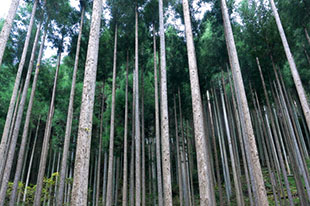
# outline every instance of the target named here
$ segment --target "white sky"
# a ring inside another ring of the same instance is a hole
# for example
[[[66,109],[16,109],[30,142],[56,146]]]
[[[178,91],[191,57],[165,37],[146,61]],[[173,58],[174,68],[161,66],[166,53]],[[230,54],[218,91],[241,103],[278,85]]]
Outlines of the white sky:
[[[200,19],[202,19],[206,11],[211,9],[210,5],[206,3],[203,3],[199,8],[197,4],[198,0],[194,0],[193,5],[195,10],[198,10],[199,12],[195,17],[195,18]],[[173,23],[180,31],[184,31],[184,24],[183,26],[180,19],[178,19],[174,18],[174,14],[171,8],[167,10],[169,17],[167,23]],[[6,18],[10,5],[12,0],[1,0],[0,13],[0,18]],[[47,47],[44,56],[44,58],[48,58],[54,55],[57,53],[56,49],[52,49],[51,46],[52,44],[49,42],[46,43]],[[70,0],[70,3],[74,8],[79,9],[79,0]],[[243,0],[235,0],[237,5],[238,4]],[[107,19],[111,18],[110,17],[109,14],[105,15],[106,19]],[[237,18],[237,22],[238,20],[238,14],[234,14],[234,17]],[[87,16],[85,17],[89,18],[91,17]],[[68,42],[69,40],[70,39],[65,40]],[[24,0],[20,1],[23,2],[23,1]],[[105,0],[102,1],[105,2]]]

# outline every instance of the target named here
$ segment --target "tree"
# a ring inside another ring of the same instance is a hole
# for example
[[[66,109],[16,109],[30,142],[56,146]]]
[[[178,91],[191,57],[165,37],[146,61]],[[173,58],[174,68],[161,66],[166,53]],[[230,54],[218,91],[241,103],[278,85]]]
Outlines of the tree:
[[[2,61],[4,53],[9,36],[14,20],[14,18],[16,14],[17,9],[19,5],[20,0],[12,0],[11,3],[6,20],[2,28],[0,35],[0,66],[2,65]]]
[[[163,178],[164,186],[163,184],[164,196],[164,205],[172,205],[172,196],[171,177],[170,154],[169,131],[169,126],[168,105],[167,86],[166,63],[166,57],[165,36],[164,29],[163,6],[163,1],[159,0],[159,23],[160,45],[160,82],[161,88],[160,92],[161,106],[161,134],[162,156],[162,162]]]
[[[113,67],[113,74],[112,93],[112,99],[111,110],[110,129],[110,134],[109,151],[109,155],[108,172],[107,191],[107,195],[106,204],[107,206],[111,205],[113,201],[112,188],[112,184],[113,180],[112,179],[113,173],[113,169],[114,149],[114,138],[115,110],[115,99],[116,81],[116,77],[117,49],[117,42],[118,32],[117,25],[115,25],[115,29],[114,48]]]
[[[24,46],[23,49],[22,55],[20,60],[13,90],[10,102],[9,107],[6,118],[5,125],[2,135],[0,147],[0,156],[4,157],[4,155],[6,152],[8,138],[9,132],[11,125],[13,112],[19,87],[20,85],[22,73],[25,62],[26,57],[31,35],[32,27],[35,19],[35,15],[36,9],[38,2],[38,0],[36,0],[33,6],[30,22],[28,28]],[[6,159],[5,158],[1,158],[0,163],[0,179],[2,179],[2,174]]]
[[[31,57],[30,63],[28,69],[26,78],[21,98],[19,105],[15,123],[8,152],[8,155],[2,181],[1,187],[0,198],[3,199],[5,198],[7,188],[10,174],[13,162],[17,140],[24,110],[24,105],[25,107],[27,97],[28,89],[30,82],[31,75],[33,67],[35,56],[35,54],[40,34],[41,26],[41,21],[38,25],[34,43],[33,44],[32,52]],[[26,145],[27,140],[25,136],[21,144],[21,149],[24,149]],[[14,173],[21,173],[22,165],[22,158],[20,161],[19,167],[17,167],[17,171]],[[13,190],[13,194],[17,189],[17,185]],[[23,154],[19,157],[23,158]],[[0,205],[2,204],[4,203],[0,203]],[[14,203],[11,204],[14,205]]]
[[[93,111],[95,88],[97,68],[98,57],[99,43],[100,25],[102,8],[102,0],[94,0],[93,5],[93,11],[91,25],[88,48],[85,68],[84,85],[83,91],[79,125],[78,132],[77,146],[76,153],[76,157],[74,171],[74,177],[72,193],[72,198],[71,205],[87,205],[87,194],[88,182],[89,162],[90,144],[92,128],[92,123]]]
[[[69,149],[71,132],[73,115],[73,106],[75,93],[75,89],[77,73],[79,60],[80,50],[83,26],[85,11],[85,6],[81,1],[80,3],[82,8],[81,9],[81,16],[79,32],[77,43],[77,47],[76,52],[74,67],[72,81],[68,111],[67,117],[66,130],[64,140],[64,144],[62,158],[60,174],[59,186],[58,190],[57,201],[57,205],[62,205],[63,203],[64,190],[65,182],[65,177],[67,169],[67,162]]]
[[[204,125],[202,104],[201,97],[198,75],[197,64],[191,24],[189,9],[188,0],[183,0],[183,9],[185,26],[186,38],[189,71],[190,75],[191,89],[192,96],[193,114],[194,125],[195,133],[195,137],[197,156],[198,173],[199,183],[200,201],[200,205],[214,205],[214,195],[211,188],[213,187],[211,181],[210,158],[206,149],[205,130]]]
[[[276,7],[274,0],[270,0],[271,5],[272,9],[276,22],[280,35],[285,52],[290,68],[291,72],[295,85],[301,104],[303,111],[303,112],[305,116],[308,129],[310,132],[310,110],[306,94],[304,90],[303,85],[298,72],[293,55],[292,54],[282,25],[281,20]]]
[[[260,162],[259,161],[257,148],[250,116],[248,104],[246,96],[242,77],[236,48],[235,44],[232,30],[227,9],[226,0],[221,0],[221,6],[223,18],[225,35],[226,43],[229,56],[230,65],[232,70],[233,75],[234,85],[236,87],[237,95],[236,93],[237,98],[239,113],[240,113],[242,129],[244,130],[246,135],[245,139],[246,147],[248,147],[250,151],[250,154],[246,154],[251,158],[249,163],[253,168],[253,174],[255,181],[254,187],[257,188],[253,191],[256,193],[255,197],[256,197],[255,201],[260,205],[268,205],[268,201],[264,184]]]

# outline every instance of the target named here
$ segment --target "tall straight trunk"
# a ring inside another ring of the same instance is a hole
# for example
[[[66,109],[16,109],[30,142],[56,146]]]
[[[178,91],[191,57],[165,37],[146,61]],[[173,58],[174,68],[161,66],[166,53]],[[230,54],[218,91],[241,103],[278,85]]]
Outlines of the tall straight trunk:
[[[284,163],[282,152],[279,141],[278,132],[277,134],[275,123],[273,114],[272,109],[267,91],[265,81],[262,72],[259,60],[260,59],[256,58],[257,63],[260,74],[260,77],[263,85],[264,93],[266,100],[268,112],[270,119],[273,133],[276,146],[280,164],[283,175],[284,180],[287,191],[287,193],[290,205],[294,205],[293,200],[289,184],[287,176],[287,172]]]
[[[158,86],[157,67],[157,57],[156,40],[155,29],[155,25],[153,22],[153,39],[154,59],[154,85],[155,95],[154,100],[155,98],[155,126],[156,146],[156,157],[157,175],[157,179],[158,199],[158,206],[162,206],[163,204],[162,184],[162,177],[161,160],[161,156],[160,149],[161,151],[160,144],[160,129],[159,114],[159,110],[158,91]]]
[[[145,136],[144,119],[144,73],[142,69],[141,76],[141,113],[141,139],[142,143],[141,144],[142,148],[141,152],[142,160],[142,166],[141,170],[142,170],[141,178],[142,182],[141,181],[142,189],[142,203],[141,201],[142,206],[145,206],[145,186],[146,188],[145,179]]]
[[[135,97],[134,95],[135,101],[135,167],[135,192],[136,190],[135,199],[135,204],[136,206],[140,206],[141,204],[141,156],[140,158],[141,152],[141,147],[140,126],[139,97],[139,59],[138,54],[139,56],[138,39],[138,6],[136,1],[135,16],[135,86],[134,84],[135,92]]]
[[[77,43],[77,47],[76,51],[74,67],[72,80],[70,96],[67,118],[65,135],[64,140],[63,153],[61,165],[59,185],[57,199],[57,205],[62,205],[63,201],[64,193],[65,181],[65,177],[67,169],[67,162],[69,149],[71,133],[73,114],[73,108],[75,92],[76,79],[78,67],[81,41],[83,25],[85,9],[83,5],[83,7],[81,13],[80,29],[79,32]]]
[[[310,46],[310,37],[308,31],[306,27],[304,27],[305,35],[308,43]],[[1,66],[1,61],[0,64]]]
[[[43,183],[46,165],[46,164],[48,153],[49,142],[51,134],[52,122],[53,117],[54,113],[54,104],[55,100],[58,75],[61,61],[61,54],[62,48],[60,47],[58,51],[57,67],[56,70],[55,74],[54,83],[50,105],[49,113],[47,119],[44,135],[42,149],[41,153],[39,171],[37,179],[37,185],[35,194],[34,205],[37,206],[41,205],[41,198]]]
[[[214,150],[215,159],[216,175],[218,187],[219,193],[220,206],[224,204],[223,199],[222,189],[221,180],[219,164],[219,161],[217,149],[217,143],[216,143],[214,127],[213,117],[211,104],[209,91],[207,91],[207,96],[208,104],[209,114],[211,129],[212,142]]]
[[[77,144],[76,153],[75,165],[74,170],[74,178],[72,192],[72,198],[71,205],[87,205],[87,196],[89,168],[90,144],[91,143],[93,111],[95,91],[96,81],[97,65],[98,61],[99,41],[100,27],[102,8],[102,0],[93,0],[93,9],[90,33],[89,38],[88,48],[85,69],[84,81],[83,86],[82,102],[80,112],[80,119],[79,123]]]
[[[15,123],[13,132],[10,145],[9,147],[7,160],[6,165],[4,171],[1,187],[0,195],[0,199],[4,199],[6,192],[7,186],[9,179],[14,158],[15,151],[19,133],[20,128],[22,120],[24,109],[25,104],[26,104],[28,89],[30,82],[35,56],[35,52],[37,48],[38,40],[39,40],[41,25],[41,21],[38,25],[37,31],[35,37],[32,50],[31,57],[23,90],[19,104],[18,110]],[[13,192],[12,194],[14,198],[14,202],[9,203],[13,206],[16,198],[18,183],[20,176],[20,175],[22,168],[25,149],[27,141],[27,134],[22,140],[20,147],[20,152],[23,154],[18,156],[19,157],[17,166],[15,174],[16,173],[18,173],[18,179],[14,180],[14,183],[16,180],[15,189],[13,186]],[[0,203],[1,206],[4,203]]]
[[[29,129],[30,121],[32,110],[35,94],[37,83],[38,76],[39,74],[40,66],[43,54],[44,46],[46,38],[47,33],[47,29],[48,25],[46,25],[44,33],[42,37],[39,53],[39,54],[35,71],[34,80],[33,78],[32,88],[28,105],[26,116],[26,118],[23,131],[22,138],[23,139],[26,137]],[[17,172],[14,179],[20,179],[16,176],[19,176]],[[20,151],[20,155],[23,156],[23,155]],[[14,180],[14,184],[16,184],[15,182]],[[13,198],[12,196],[12,200],[14,200]],[[31,169],[31,166],[30,167]],[[25,199],[25,196],[24,197]]]
[[[174,108],[175,124],[176,146],[176,150],[177,156],[176,154],[177,164],[177,170],[178,176],[177,174],[178,180],[177,178],[178,183],[179,195],[179,205],[182,206],[184,201],[183,202],[184,197],[183,199],[182,180],[182,176],[180,153],[180,145],[178,131],[178,122],[177,117],[176,100],[174,95]]]
[[[36,9],[38,2],[38,0],[36,0],[33,6],[30,22],[28,28],[24,46],[21,58],[19,64],[17,73],[11,98],[9,108],[7,113],[6,120],[4,128],[2,135],[0,147],[0,156],[3,157],[6,152],[7,146],[7,142],[10,129],[12,120],[12,116],[14,111],[14,108],[18,91],[20,85],[21,77],[23,70],[26,58],[28,48],[30,41],[33,24],[35,19],[35,15]],[[2,172],[4,168],[5,164],[4,166],[5,159],[1,158],[0,161],[0,179],[2,179]],[[5,41],[6,42],[1,42],[1,46],[7,42]],[[0,53],[1,59],[3,55],[2,53],[2,55]],[[15,0],[14,0],[13,4]]]
[[[247,165],[247,161],[245,148],[243,138],[242,136],[243,134],[241,130],[240,122],[240,118],[238,113],[238,109],[235,97],[236,92],[234,90],[233,84],[231,78],[229,74],[229,80],[230,88],[232,95],[233,109],[236,122],[237,129],[238,133],[239,143],[240,141],[241,152],[244,169],[247,185],[248,195],[250,202],[250,206],[254,205],[252,194],[250,178],[249,173],[249,169]]]
[[[112,181],[113,167],[114,147],[114,135],[115,107],[115,100],[116,80],[116,73],[117,53],[117,30],[118,32],[117,25],[115,27],[114,50],[113,67],[113,73],[112,92],[112,96],[111,111],[110,130],[109,150],[109,157],[108,172],[107,191],[107,199],[106,204],[107,206],[112,205],[113,201],[112,190]]]
[[[291,72],[296,88],[302,107],[306,120],[309,132],[310,130],[310,110],[305,91],[296,66],[294,59],[292,54],[282,25],[274,0],[270,0],[271,5],[272,9],[276,22],[281,38],[282,42],[285,52],[291,71]]]
[[[126,79],[125,98],[125,112],[124,139],[124,153],[123,172],[123,179],[122,198],[122,206],[127,206],[128,196],[127,198],[128,188],[128,165],[128,72],[129,54],[127,50],[126,74]]]
[[[38,135],[39,128],[40,124],[40,121],[41,117],[40,117],[38,122],[37,125],[35,136],[34,142],[33,143],[33,147],[31,153],[30,159],[28,167],[27,175],[26,179],[24,192],[23,195],[23,202],[22,200],[23,204],[21,205],[24,205],[25,201],[26,201],[28,185],[29,183],[31,171],[33,159],[34,154],[35,150],[36,143]]]
[[[0,67],[1,69],[2,61],[3,57],[6,46],[11,30],[14,20],[19,4],[20,0],[12,0],[11,3],[6,19],[1,31],[0,36]]]
[[[133,206],[134,204],[134,182],[135,184],[134,177],[134,172],[135,166],[134,168],[135,162],[134,150],[135,140],[135,97],[135,70],[133,70],[133,85],[132,104],[132,132],[131,136],[132,136],[131,143],[131,147],[130,166],[130,175],[129,180],[130,178],[129,188],[130,186],[129,193],[129,198],[130,206]]]
[[[192,31],[191,21],[190,17],[188,0],[183,0],[183,9],[185,25],[186,36],[187,50],[189,70],[190,75],[193,115],[195,135],[196,150],[197,154],[198,177],[199,183],[200,201],[200,205],[216,205],[213,201],[215,199],[214,196],[213,190],[211,189],[213,186],[210,180],[212,175],[211,172],[210,163],[208,155],[206,142],[205,135],[204,120],[202,115],[203,113],[202,103],[199,83],[198,72],[195,50]]]
[[[188,173],[186,161],[185,146],[185,142],[183,124],[183,119],[182,108],[181,99],[180,88],[178,88],[178,99],[179,107],[180,121],[181,139],[182,145],[180,148],[181,163],[182,171],[183,188],[184,194],[184,199],[185,205],[191,205],[190,194],[190,190],[188,178]]]
[[[93,180],[92,189],[92,205],[95,206],[96,204],[96,190],[97,186],[96,188],[97,178],[97,168],[99,164],[98,163],[98,157],[99,156],[95,155],[95,159],[94,172]]]
[[[237,205],[244,205],[244,203],[242,191],[241,187],[240,187],[237,173],[236,168],[235,156],[232,145],[232,141],[230,131],[227,114],[226,107],[226,105],[227,101],[225,104],[224,95],[222,89],[221,90],[221,98],[223,111],[224,117],[225,126],[226,134],[228,140],[228,144],[231,162],[233,174],[234,183],[236,192]],[[224,78],[222,76],[222,85],[225,86],[224,82]]]
[[[102,197],[103,195],[102,200],[102,205],[105,205],[106,199],[106,187],[107,177],[106,179],[107,175],[107,169],[108,159],[108,155],[105,151],[104,156],[104,164],[103,179],[103,188]]]
[[[119,179],[120,167],[121,162],[120,159],[121,161],[120,157],[116,157],[116,168],[115,183],[115,187],[114,200],[114,204],[112,205],[117,206],[118,200],[118,193],[119,181],[120,177]]]
[[[164,28],[163,5],[163,0],[159,0],[159,23],[160,45],[160,80],[161,90],[160,95],[161,103],[160,101],[161,109],[161,128],[162,162],[163,178],[164,186],[163,184],[164,194],[164,204],[167,206],[172,205],[172,194],[171,177],[170,154],[169,131],[169,121],[168,106],[167,85],[166,62],[166,56],[165,37]]]
[[[96,193],[96,204],[94,205],[98,206],[99,205],[100,187],[101,169],[101,162],[102,144],[103,128],[103,124],[104,106],[105,101],[104,90],[104,83],[103,81],[102,92],[102,101],[101,106],[100,121],[99,138],[98,158],[97,172]]]
[[[246,142],[246,147],[248,147],[250,151],[250,160],[249,164],[252,164],[253,168],[253,175],[255,180],[256,194],[257,200],[254,200],[260,205],[268,205],[268,201],[262,173],[261,166],[259,161],[257,148],[254,135],[248,104],[246,96],[242,77],[239,62],[230,21],[227,7],[226,0],[221,0],[221,5],[223,18],[226,43],[229,56],[230,64],[234,78],[236,90],[238,90],[237,98],[239,111],[242,114],[241,123],[244,127],[243,128],[247,136],[245,138]]]

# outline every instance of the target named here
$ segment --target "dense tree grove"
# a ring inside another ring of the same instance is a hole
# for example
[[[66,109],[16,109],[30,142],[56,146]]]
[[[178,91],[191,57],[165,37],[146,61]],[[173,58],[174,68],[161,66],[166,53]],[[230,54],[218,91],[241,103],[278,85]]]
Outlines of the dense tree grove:
[[[200,205],[204,206],[221,205],[277,205],[310,205],[310,96],[310,1],[303,0],[103,0],[12,0],[8,16],[0,22],[0,205],[75,205],[112,206],[179,205],[183,206]]]

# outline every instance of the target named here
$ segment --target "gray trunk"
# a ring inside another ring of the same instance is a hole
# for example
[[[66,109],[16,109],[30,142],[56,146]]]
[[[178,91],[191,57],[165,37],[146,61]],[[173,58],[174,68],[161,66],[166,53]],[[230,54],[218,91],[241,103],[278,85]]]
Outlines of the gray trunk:
[[[88,181],[89,170],[90,142],[91,144],[92,128],[93,112],[95,91],[97,67],[98,59],[99,41],[100,27],[102,8],[102,0],[93,0],[93,9],[90,32],[89,39],[86,62],[85,69],[83,88],[82,101],[80,112],[80,118],[79,123],[77,143],[75,163],[74,172],[74,179],[73,183],[71,205],[87,205]]]
[[[160,50],[160,82],[161,88],[160,97],[161,103],[160,101],[161,109],[161,130],[162,160],[163,182],[164,183],[163,187],[164,191],[164,204],[167,206],[172,206],[172,193],[171,178],[170,153],[169,130],[169,121],[168,106],[167,85],[166,62],[166,56],[165,37],[164,28],[163,5],[163,1],[159,0],[159,18]]]
[[[69,148],[70,143],[71,131],[73,115],[73,107],[75,92],[76,79],[78,67],[79,60],[80,46],[82,34],[83,25],[85,9],[83,6],[81,16],[80,27],[77,44],[73,74],[72,81],[68,111],[67,118],[65,135],[64,139],[64,143],[62,160],[60,174],[60,178],[58,191],[57,200],[57,205],[62,205],[63,201],[65,182],[65,177],[67,169],[67,163]]]
[[[141,146],[140,127],[140,123],[139,92],[139,63],[138,58],[139,60],[138,35],[138,5],[136,5],[135,12],[135,82],[134,86],[135,90],[135,97],[134,95],[135,103],[135,167],[135,192],[136,190],[135,199],[135,204],[136,206],[140,206],[141,204],[141,156],[140,158],[141,152]]]
[[[156,38],[155,31],[155,24],[153,24],[153,35],[154,63],[154,82],[155,98],[154,96],[155,102],[155,126],[156,146],[156,157],[157,175],[157,179],[158,199],[158,206],[162,206],[163,204],[162,182],[162,177],[161,160],[161,156],[160,149],[161,151],[160,144],[160,131],[159,112],[158,89],[157,64]]]
[[[257,148],[253,129],[247,100],[246,96],[242,77],[239,62],[230,21],[227,7],[226,0],[221,0],[221,5],[223,18],[226,43],[229,56],[230,64],[234,78],[236,90],[238,91],[237,98],[238,105],[239,111],[242,115],[241,121],[241,125],[242,125],[246,135],[245,140],[246,147],[248,147],[250,151],[249,153],[250,157],[249,156],[250,161],[249,162],[253,167],[253,176],[255,180],[255,190],[257,199],[254,201],[261,205],[268,205],[268,201],[265,187],[262,173],[261,166],[259,161]]]
[[[54,82],[51,101],[50,104],[49,114],[48,115],[44,135],[42,148],[40,162],[39,171],[37,179],[37,185],[35,194],[34,205],[37,206],[41,205],[41,196],[42,192],[43,182],[45,171],[47,158],[48,154],[49,142],[51,134],[52,122],[53,117],[54,113],[54,105],[56,93],[57,82],[58,76],[61,60],[61,48],[59,48],[57,62],[57,66],[55,74]]]
[[[1,66],[4,53],[6,46],[11,30],[14,20],[19,4],[20,0],[12,0],[11,3],[6,19],[1,31],[0,36],[0,68]]]
[[[111,110],[110,131],[109,150],[109,157],[108,172],[107,191],[107,195],[106,204],[107,206],[112,205],[113,200],[112,191],[112,180],[113,168],[114,146],[114,127],[115,121],[114,123],[115,115],[115,100],[116,80],[116,72],[117,52],[117,24],[115,27],[114,52],[113,65],[113,73],[112,92],[112,97]]]
[[[8,149],[7,142],[9,133],[11,125],[13,112],[14,112],[14,108],[18,91],[20,84],[22,74],[26,58],[28,48],[30,41],[32,29],[35,18],[35,14],[38,1],[39,0],[36,0],[33,6],[30,22],[28,28],[24,46],[17,73],[11,98],[9,108],[7,113],[6,120],[1,140],[0,149],[0,156],[3,157],[6,152],[7,147]],[[2,181],[2,172],[4,168],[4,161],[5,161],[2,157],[0,160],[0,178]],[[18,0],[14,0],[13,3],[15,2],[17,7],[19,1]],[[0,43],[1,47],[7,42],[5,41]],[[0,57],[2,58],[3,54],[1,55],[0,53]],[[2,39],[2,32],[1,34],[1,41]],[[15,13],[13,10],[14,15],[15,17]]]
[[[215,199],[212,190],[213,186],[210,180],[211,175],[210,164],[207,149],[205,135],[205,131],[204,124],[202,103],[199,83],[198,72],[195,50],[192,31],[191,21],[190,17],[188,0],[183,0],[183,10],[185,25],[186,39],[188,60],[191,88],[193,117],[195,134],[195,138],[197,157],[198,175],[199,185],[200,201],[200,205],[216,205],[213,201]]]
[[[33,147],[31,153],[30,159],[28,167],[27,175],[26,179],[24,192],[23,197],[22,206],[26,202],[27,192],[29,182],[31,171],[31,170],[33,159],[34,154],[35,150],[36,143],[38,135],[39,128],[40,124],[40,120],[41,116],[38,121],[35,135],[34,143],[33,141]]]
[[[274,2],[274,0],[270,0],[271,5],[272,9],[276,22],[281,38],[282,42],[286,55],[291,71],[291,72],[296,88],[302,107],[305,117],[309,132],[310,130],[310,109],[307,101],[307,97],[297,69],[295,62],[288,43],[286,37],[276,6]]]
[[[30,82],[35,56],[35,52],[37,48],[38,40],[39,40],[41,25],[41,21],[38,26],[35,38],[33,45],[30,61],[26,78],[21,98],[18,109],[16,120],[14,127],[12,138],[8,154],[6,165],[3,176],[0,195],[1,200],[3,194],[2,192],[6,193],[7,185],[11,171],[12,165],[13,163],[16,146],[17,141],[22,120],[24,109],[25,104],[26,104],[28,89]],[[15,174],[13,190],[12,189],[10,205],[15,205],[16,198],[18,185],[18,181],[19,181],[23,163],[25,150],[27,141],[27,137],[28,131],[23,137],[21,142]]]
[[[128,146],[128,72],[129,56],[128,51],[127,49],[127,53],[126,72],[126,79],[125,98],[125,112],[124,139],[124,154],[123,173],[123,179],[122,198],[122,206],[127,206],[128,196],[127,198],[128,188]]]

